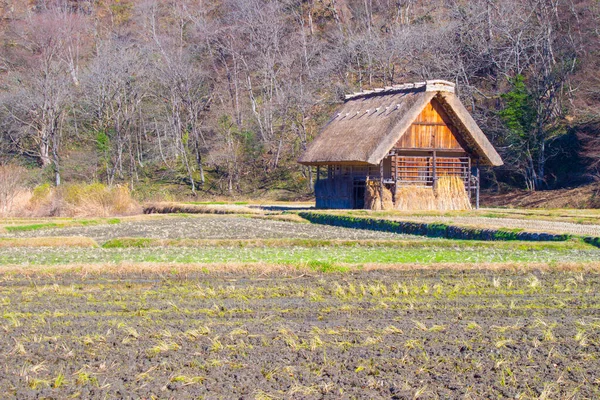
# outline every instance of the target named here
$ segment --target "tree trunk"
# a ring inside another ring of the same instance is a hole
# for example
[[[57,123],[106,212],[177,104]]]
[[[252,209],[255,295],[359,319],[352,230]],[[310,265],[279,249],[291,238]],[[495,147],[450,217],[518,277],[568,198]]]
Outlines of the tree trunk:
[[[545,171],[545,142],[542,140],[540,144],[540,148],[538,156],[538,165],[536,177],[536,189],[540,189],[544,186],[545,182],[544,183]]]
[[[52,161],[50,157],[50,138],[47,132],[47,129],[43,129],[41,137],[40,146],[39,153],[40,151],[40,162],[42,167],[46,167],[50,165]]]
[[[52,153],[53,157],[53,163],[55,179],[55,184],[57,187],[61,185],[60,165],[59,154],[59,145],[58,138],[55,136],[53,139]]]

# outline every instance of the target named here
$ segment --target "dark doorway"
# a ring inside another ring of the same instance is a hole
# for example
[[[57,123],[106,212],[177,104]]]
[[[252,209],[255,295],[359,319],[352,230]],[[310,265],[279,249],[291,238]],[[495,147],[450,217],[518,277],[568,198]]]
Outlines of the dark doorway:
[[[353,209],[363,209],[365,204],[364,200],[365,194],[365,189],[366,185],[364,180],[355,179],[353,183]]]

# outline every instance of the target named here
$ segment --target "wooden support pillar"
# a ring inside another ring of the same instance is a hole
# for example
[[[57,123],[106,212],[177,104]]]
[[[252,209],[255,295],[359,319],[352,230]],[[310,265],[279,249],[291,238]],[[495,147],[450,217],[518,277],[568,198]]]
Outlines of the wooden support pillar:
[[[480,175],[479,164],[479,160],[477,160],[476,165],[476,179],[477,177],[476,184],[476,209],[479,209],[480,203]]]
[[[381,210],[385,209],[384,208],[384,202],[383,198],[384,192],[384,169],[383,158],[380,163],[380,200]]]
[[[469,155],[468,159],[467,176],[467,186],[468,196],[471,201],[472,198],[471,182],[472,168],[471,161],[471,157]]]
[[[436,172],[437,164],[437,154],[435,150],[433,151],[432,164],[432,186],[435,191],[437,184],[437,170]]]
[[[317,182],[319,182],[320,178],[320,166],[317,166]]]
[[[398,163],[397,155],[395,153],[392,157],[391,164],[392,165],[394,169],[394,173],[393,177],[394,181],[394,192],[392,193],[393,197],[394,207],[396,204],[396,196],[398,188],[398,167],[397,163]]]

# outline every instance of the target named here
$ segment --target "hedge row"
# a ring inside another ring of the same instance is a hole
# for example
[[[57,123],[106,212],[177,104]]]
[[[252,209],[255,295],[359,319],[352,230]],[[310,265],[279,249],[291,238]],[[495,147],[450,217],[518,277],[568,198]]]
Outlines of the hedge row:
[[[587,243],[595,246],[600,248],[600,237],[584,237],[583,240]]]
[[[363,229],[424,236],[440,238],[474,240],[497,241],[519,240],[524,241],[565,241],[573,237],[567,234],[557,234],[521,232],[499,229],[480,229],[454,226],[443,224],[432,224],[374,219],[306,212],[299,212],[299,216],[313,223],[359,229]],[[600,238],[584,238],[587,243],[594,244],[600,247]]]

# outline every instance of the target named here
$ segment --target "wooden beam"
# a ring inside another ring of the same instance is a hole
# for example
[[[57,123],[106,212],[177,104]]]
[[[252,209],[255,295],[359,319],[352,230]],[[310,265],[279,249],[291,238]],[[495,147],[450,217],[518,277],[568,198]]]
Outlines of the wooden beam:
[[[435,149],[433,152],[432,163],[433,163],[432,170],[433,188],[435,191],[437,184],[437,173],[436,169],[437,165],[437,155]]]
[[[471,163],[471,159],[469,156],[468,160],[468,164],[467,179],[467,186],[468,196],[470,201],[472,200],[471,181],[472,168]]]
[[[383,158],[380,163],[380,200],[381,210],[385,209],[384,208],[383,194],[384,192],[383,187],[384,189],[384,169]]]
[[[442,122],[413,122],[412,125],[427,126],[453,126]]]
[[[396,196],[398,188],[398,156],[394,154],[392,157],[390,165],[393,166],[394,170],[393,181],[394,179],[394,191],[392,194],[393,202],[395,206],[396,204]]]
[[[476,185],[476,209],[479,209],[480,203],[480,176],[479,163],[479,159],[477,159],[476,166],[476,174],[477,178]]]

